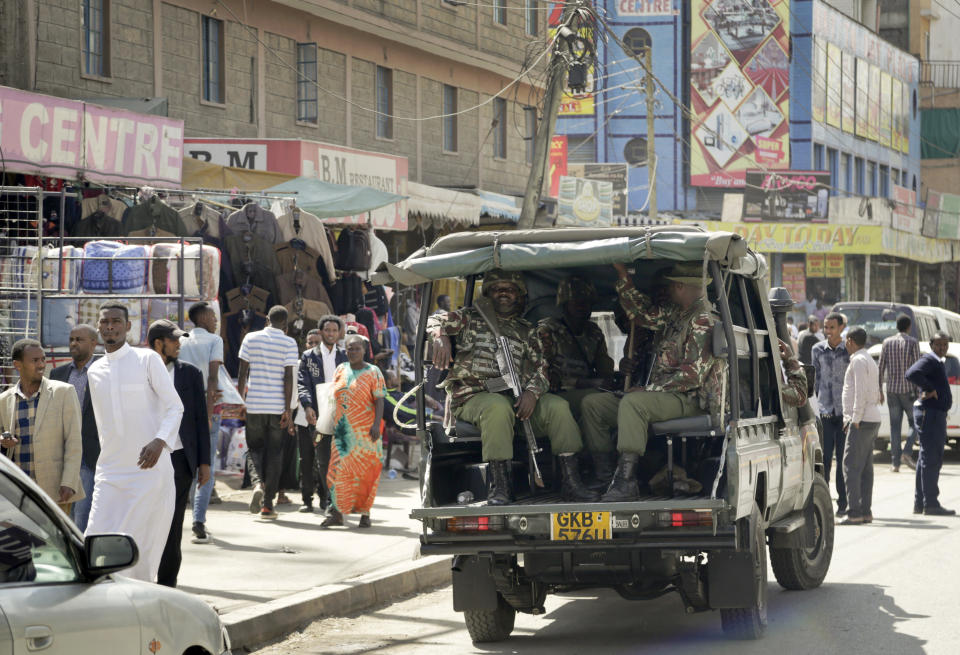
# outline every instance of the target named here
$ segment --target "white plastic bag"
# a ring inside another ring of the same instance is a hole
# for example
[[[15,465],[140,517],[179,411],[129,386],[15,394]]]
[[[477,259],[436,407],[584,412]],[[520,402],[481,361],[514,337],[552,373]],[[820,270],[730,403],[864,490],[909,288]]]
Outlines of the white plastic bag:
[[[335,405],[333,391],[333,382],[326,382],[316,385],[316,391],[317,403],[318,407],[316,428],[317,432],[324,435],[328,435],[333,433],[334,427]]]
[[[245,459],[247,448],[245,433],[245,428],[236,428],[231,437],[227,453],[225,470],[236,473],[243,474],[245,466]]]

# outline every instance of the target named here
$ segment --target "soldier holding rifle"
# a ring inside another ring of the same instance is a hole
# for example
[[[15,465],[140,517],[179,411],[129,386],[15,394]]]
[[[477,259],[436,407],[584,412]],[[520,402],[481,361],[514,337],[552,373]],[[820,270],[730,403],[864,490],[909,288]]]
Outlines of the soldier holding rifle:
[[[580,432],[566,400],[548,393],[547,366],[534,326],[521,317],[526,295],[526,288],[521,274],[494,269],[484,275],[481,302],[491,303],[493,311],[486,317],[497,324],[492,326],[475,307],[434,314],[428,321],[428,335],[432,340],[434,365],[440,369],[450,367],[450,374],[444,383],[450,395],[454,416],[477,425],[481,432],[483,460],[488,463],[488,504],[501,505],[511,503],[512,493],[509,463],[513,457],[514,420],[529,421],[534,431],[549,438],[553,452],[560,456],[563,499],[576,502],[595,501],[599,495],[584,486],[579,475],[577,454],[583,448]],[[516,399],[507,392],[511,383],[503,377],[509,373],[502,365],[507,354],[511,357],[520,383]],[[510,353],[498,353],[497,335],[492,327],[496,328],[509,346]],[[456,337],[457,357],[451,360],[450,336]]]

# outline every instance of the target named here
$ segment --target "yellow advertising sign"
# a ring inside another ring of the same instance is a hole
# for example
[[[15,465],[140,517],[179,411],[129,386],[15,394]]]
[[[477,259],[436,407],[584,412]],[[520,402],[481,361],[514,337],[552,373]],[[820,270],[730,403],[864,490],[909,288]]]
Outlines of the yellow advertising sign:
[[[752,249],[759,252],[801,253],[874,254],[884,253],[883,240],[883,228],[879,226],[818,224],[802,223],[755,224],[724,222],[710,222],[704,225],[707,229],[733,232],[745,238]]]
[[[843,254],[837,254],[831,253],[825,255],[825,277],[830,278],[843,278],[845,274],[845,260]]]
[[[821,278],[826,277],[826,264],[825,255],[821,254],[808,254],[806,257],[806,276],[812,278]]]
[[[560,116],[593,116],[595,109],[595,97],[591,95],[583,97],[577,97],[564,93],[562,96],[558,114]]]

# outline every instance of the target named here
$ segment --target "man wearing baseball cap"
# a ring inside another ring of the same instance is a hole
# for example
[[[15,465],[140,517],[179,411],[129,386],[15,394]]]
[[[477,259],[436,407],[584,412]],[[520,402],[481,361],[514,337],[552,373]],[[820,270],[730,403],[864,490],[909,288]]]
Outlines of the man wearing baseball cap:
[[[198,486],[202,487],[210,477],[211,454],[205,392],[202,373],[195,366],[177,360],[180,350],[180,338],[188,334],[171,321],[163,319],[153,322],[148,328],[147,345],[162,358],[184,408],[179,430],[179,436],[182,447],[173,450],[171,456],[174,472],[175,494],[174,514],[158,571],[157,583],[175,588],[182,559],[181,546],[183,522],[190,488],[196,474],[198,481]]]

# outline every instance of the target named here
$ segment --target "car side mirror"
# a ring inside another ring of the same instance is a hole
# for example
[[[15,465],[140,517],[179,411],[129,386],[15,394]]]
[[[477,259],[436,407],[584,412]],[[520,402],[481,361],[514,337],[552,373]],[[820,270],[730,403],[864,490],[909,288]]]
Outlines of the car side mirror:
[[[86,571],[91,577],[98,577],[126,569],[135,565],[139,558],[139,552],[135,541],[132,536],[121,534],[100,534],[87,536],[84,543]]]

